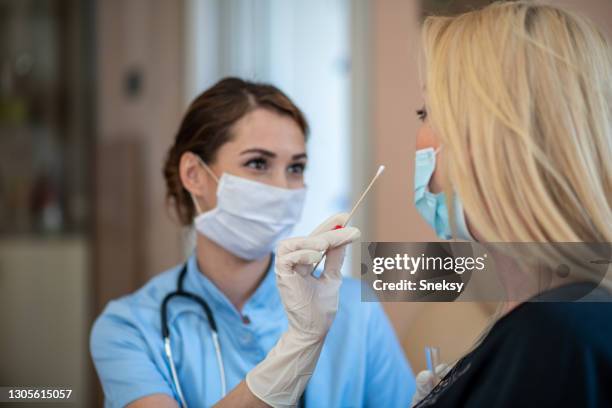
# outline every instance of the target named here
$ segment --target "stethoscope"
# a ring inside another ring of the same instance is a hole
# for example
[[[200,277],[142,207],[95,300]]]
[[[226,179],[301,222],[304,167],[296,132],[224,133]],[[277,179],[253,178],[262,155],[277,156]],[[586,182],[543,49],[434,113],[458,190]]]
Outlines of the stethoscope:
[[[170,339],[170,333],[167,318],[167,309],[169,301],[175,297],[182,297],[196,302],[201,306],[206,316],[211,329],[211,335],[214,347],[220,375],[222,394],[221,398],[225,397],[226,393],[226,384],[225,371],[218,336],[218,328],[211,309],[205,300],[201,297],[193,293],[185,291],[183,287],[184,280],[187,272],[187,264],[185,264],[182,269],[177,280],[177,290],[169,293],[164,298],[161,305],[161,329],[164,343],[165,353],[169,362],[172,378],[183,408],[188,408],[178,379],[178,378],[172,354]]]
[[[206,316],[211,329],[211,335],[214,347],[220,375],[222,393],[221,400],[227,394],[225,371],[218,336],[218,330],[216,322],[211,309],[206,301],[201,297],[193,293],[184,290],[183,285],[187,270],[187,263],[185,263],[180,272],[177,281],[177,289],[167,294],[164,298],[161,305],[161,328],[164,345],[165,353],[170,365],[171,373],[174,385],[177,391],[181,404],[182,408],[188,408],[178,378],[172,354],[170,339],[170,333],[167,318],[167,310],[169,301],[173,298],[178,297],[182,297],[196,302],[201,306]],[[305,408],[305,391],[301,396],[299,406]]]

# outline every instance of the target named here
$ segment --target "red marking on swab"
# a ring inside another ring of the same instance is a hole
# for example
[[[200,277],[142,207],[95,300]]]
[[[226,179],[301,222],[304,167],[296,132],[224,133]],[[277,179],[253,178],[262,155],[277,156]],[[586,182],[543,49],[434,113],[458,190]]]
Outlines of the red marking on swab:
[[[337,225],[332,229],[335,230],[344,228],[343,226],[338,224],[339,225]]]

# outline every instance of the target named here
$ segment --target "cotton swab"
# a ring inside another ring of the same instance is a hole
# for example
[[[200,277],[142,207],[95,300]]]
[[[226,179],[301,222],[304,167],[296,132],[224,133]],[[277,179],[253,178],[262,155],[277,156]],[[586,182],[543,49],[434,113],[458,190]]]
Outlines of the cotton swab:
[[[353,207],[347,219],[343,225],[341,227],[345,227],[348,223],[363,200],[379,176],[383,173],[385,169],[385,165],[380,165],[375,175],[356,203]]]
[[[375,175],[369,184],[363,192],[353,207],[348,216],[345,222],[341,225],[337,225],[332,229],[334,230],[338,229],[343,228],[347,225],[359,206],[378,178],[384,171],[386,166],[380,165]],[[325,254],[315,265],[312,272],[314,272],[324,258]]]

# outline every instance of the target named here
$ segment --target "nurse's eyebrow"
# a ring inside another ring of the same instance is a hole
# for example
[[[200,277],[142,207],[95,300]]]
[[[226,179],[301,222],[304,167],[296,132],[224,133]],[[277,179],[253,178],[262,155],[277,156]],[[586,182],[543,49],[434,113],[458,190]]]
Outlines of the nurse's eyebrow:
[[[301,154],[296,154],[292,156],[292,160],[296,160],[304,158],[307,158],[307,154],[305,153],[299,153]]]
[[[277,156],[274,152],[264,149],[258,148],[250,148],[252,149],[247,149],[241,152],[240,155],[251,153],[258,153],[265,156],[269,157],[274,158]],[[292,160],[296,160],[304,158],[307,158],[307,155],[304,151],[303,153],[299,153],[292,156]]]
[[[250,153],[258,153],[268,157],[275,158],[277,155],[275,153],[268,150],[263,149],[259,148],[250,148],[252,149],[248,149],[241,152],[240,155],[242,155]]]

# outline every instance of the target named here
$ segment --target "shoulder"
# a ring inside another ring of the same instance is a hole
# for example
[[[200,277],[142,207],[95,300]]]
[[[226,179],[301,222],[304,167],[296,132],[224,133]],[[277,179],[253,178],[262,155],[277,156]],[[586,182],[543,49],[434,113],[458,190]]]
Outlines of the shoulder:
[[[94,323],[90,336],[90,353],[105,394],[106,404],[110,406],[125,406],[131,402],[152,394],[165,394],[173,397],[171,376],[167,369],[161,334],[160,309],[162,299],[170,291],[174,290],[180,267],[175,267],[151,279],[142,287],[133,293],[111,301]]]
[[[523,303],[507,316],[507,320],[511,320],[514,324],[525,325],[534,330],[544,332],[558,333],[579,335],[585,331],[589,332],[593,325],[597,326],[597,331],[611,334],[612,322],[609,317],[612,312],[612,297],[606,291],[605,295],[595,294],[592,298],[596,301],[535,301]],[[551,291],[558,298],[563,299],[563,293],[580,288],[581,284],[574,284]]]
[[[109,302],[103,314],[123,306],[133,306],[141,308],[149,308],[158,309],[162,300],[168,293],[176,288],[178,276],[183,265],[181,264],[170,269],[152,278],[144,285],[136,291],[132,293]]]
[[[515,325],[527,328],[534,334],[534,339],[547,339],[553,336],[558,339],[562,339],[578,344],[588,342],[597,342],[603,338],[607,342],[612,341],[612,320],[608,317],[612,315],[612,302],[534,302],[525,304],[518,308],[513,319]]]
[[[514,406],[579,406],[588,398],[593,398],[592,390],[602,379],[612,375],[612,324],[609,318],[612,312],[612,302],[529,302],[522,304],[500,319],[492,328],[481,344],[464,358],[455,372],[451,371],[450,384],[457,383],[442,393],[439,402],[455,401],[468,395],[471,401],[479,401],[482,406],[504,405],[508,400],[512,400]],[[483,386],[476,388],[470,386],[476,382]],[[559,384],[570,384],[573,386],[559,388]]]
[[[112,337],[117,337],[117,333],[120,332],[125,335],[129,333],[135,334],[145,332],[149,329],[153,329],[158,325],[160,305],[165,295],[176,288],[176,281],[182,265],[179,265],[156,276],[148,281],[143,287],[132,293],[109,302],[92,327],[90,342],[92,350]]]
[[[531,302],[522,304],[495,324],[483,344],[487,350],[503,347],[516,353],[526,356],[531,355],[539,359],[551,359],[550,363],[554,365],[560,365],[559,359],[575,359],[580,356],[595,355],[607,364],[612,364],[612,329],[612,302]],[[527,364],[528,358],[522,360]]]

